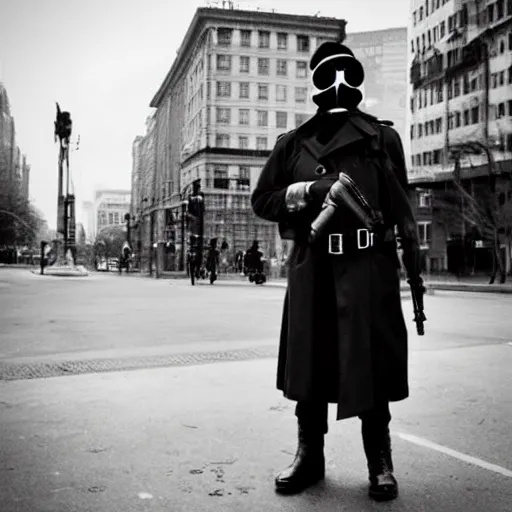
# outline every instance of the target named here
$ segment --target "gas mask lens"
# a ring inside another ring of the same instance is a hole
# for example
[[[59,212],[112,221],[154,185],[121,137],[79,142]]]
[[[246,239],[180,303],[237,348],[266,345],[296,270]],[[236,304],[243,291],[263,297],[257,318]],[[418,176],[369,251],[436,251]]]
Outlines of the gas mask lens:
[[[320,63],[315,69],[312,74],[312,81],[317,90],[322,91],[331,87],[339,81],[343,82],[352,87],[357,88],[364,82],[364,71],[362,65],[354,58],[350,56],[338,56]],[[338,74],[343,76],[338,78]]]

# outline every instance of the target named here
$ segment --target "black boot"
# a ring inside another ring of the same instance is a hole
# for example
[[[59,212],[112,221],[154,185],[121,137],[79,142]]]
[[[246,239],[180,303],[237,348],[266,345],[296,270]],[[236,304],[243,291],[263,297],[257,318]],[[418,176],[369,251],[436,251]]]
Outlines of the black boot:
[[[290,466],[277,475],[275,480],[276,492],[284,494],[292,494],[299,493],[323,479],[325,475],[324,440],[324,434],[319,430],[306,430],[299,425],[298,442],[297,452],[293,462]]]
[[[386,501],[395,499],[398,495],[398,485],[393,473],[393,465],[391,453],[391,441],[388,427],[379,428],[375,425],[366,425],[363,421],[362,435],[363,433],[363,443],[368,465],[370,486],[369,487],[369,496],[377,501]]]

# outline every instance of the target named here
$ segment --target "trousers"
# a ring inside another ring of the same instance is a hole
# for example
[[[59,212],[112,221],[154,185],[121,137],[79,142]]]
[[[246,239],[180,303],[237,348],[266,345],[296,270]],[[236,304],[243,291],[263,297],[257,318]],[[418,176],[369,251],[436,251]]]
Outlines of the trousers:
[[[327,434],[328,430],[328,403],[321,401],[300,401],[296,403],[295,414],[302,429],[313,432]],[[363,421],[363,427],[366,426],[379,430],[387,428],[391,420],[391,415],[388,401],[382,399],[377,401],[372,409],[362,412],[357,416]]]

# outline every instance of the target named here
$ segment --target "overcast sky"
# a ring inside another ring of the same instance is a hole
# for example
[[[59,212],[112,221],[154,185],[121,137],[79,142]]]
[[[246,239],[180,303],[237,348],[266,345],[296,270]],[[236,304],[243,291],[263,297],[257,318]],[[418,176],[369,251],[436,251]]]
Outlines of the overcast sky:
[[[80,149],[70,154],[78,207],[85,200],[91,199],[95,186],[130,189],[131,159],[131,145],[135,136],[144,133],[146,116],[151,112],[149,104],[169,69],[197,7],[206,6],[207,1],[143,0],[0,0],[0,79],[6,86],[16,124],[18,143],[31,165],[30,196],[53,228],[56,223],[57,164],[58,147],[53,138],[53,123],[56,113],[55,101],[59,102],[62,109],[71,112],[73,123],[73,140],[80,134]],[[409,0],[255,0],[250,2],[239,1],[238,4],[274,8],[279,12],[341,17],[348,21],[347,32],[368,31],[407,25]],[[82,212],[77,207],[79,220]]]

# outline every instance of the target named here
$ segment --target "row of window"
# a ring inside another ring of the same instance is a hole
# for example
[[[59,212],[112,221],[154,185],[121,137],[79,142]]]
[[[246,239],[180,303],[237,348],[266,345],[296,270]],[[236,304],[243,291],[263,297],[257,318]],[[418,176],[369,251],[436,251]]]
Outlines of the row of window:
[[[217,124],[231,124],[232,118],[231,113],[231,109],[218,107],[216,114],[216,120]],[[288,113],[284,111],[275,111],[275,124],[276,128],[281,128],[286,129],[288,126]],[[259,127],[265,127],[269,126],[269,110],[256,110],[256,125]],[[244,126],[248,126],[252,124],[250,118],[251,109],[238,109],[238,124]],[[305,114],[295,113],[295,127],[301,126],[309,117],[309,114]]]
[[[420,6],[417,10],[413,11],[412,15],[413,19],[413,25],[416,26],[416,24],[426,18],[442,6],[443,6],[451,0],[426,0],[424,5]]]
[[[233,64],[234,56],[223,54],[216,54],[216,67],[217,71],[226,72],[231,72],[233,68]],[[266,57],[257,57],[257,74],[261,76],[270,76],[270,63],[271,59]],[[290,60],[284,59],[272,59],[275,63],[275,74],[278,76],[287,77],[288,73]],[[251,57],[241,55],[243,56],[238,56],[238,70],[240,74],[250,73],[251,67]],[[301,60],[295,60],[295,78],[307,78],[308,62]]]
[[[416,45],[414,40],[411,40],[411,52],[418,54],[423,53],[435,43],[444,38],[446,31],[446,26],[448,25],[448,33],[450,33],[458,27],[465,27],[468,23],[468,18],[467,5],[465,4],[462,9],[456,12],[455,14],[448,17],[448,24],[444,20],[442,21],[436,26],[431,29],[429,29],[420,36],[416,37]],[[413,14],[413,23],[416,24],[414,21],[415,17],[415,11]],[[422,7],[420,7],[420,12],[422,11]]]
[[[98,211],[97,218],[98,226],[115,225],[123,224],[125,222],[123,216],[120,212],[109,212],[107,217],[107,212],[103,211]]]
[[[442,133],[443,119],[440,117],[436,119],[424,122],[425,123],[414,124],[410,126],[410,139],[419,138],[425,136],[429,136],[429,135]]]
[[[268,150],[268,137],[264,136],[256,136],[256,148],[249,148],[249,136],[245,135],[238,135],[238,149],[254,149],[262,151],[263,150]],[[231,148],[231,134],[220,134],[216,134],[215,141],[215,146],[219,148]]]
[[[232,45],[233,34],[234,30],[231,28],[218,27],[217,32],[217,43],[219,46],[228,47]],[[296,45],[297,51],[306,53],[310,51],[310,37],[307,35],[296,35]],[[270,39],[271,35],[270,31],[258,30],[258,48],[265,49],[270,48]],[[240,46],[245,47],[251,47],[252,37],[252,30],[244,29],[240,31]],[[277,50],[288,50],[289,34],[281,32],[277,33]]]
[[[233,84],[238,83],[238,99],[250,99],[250,82],[238,82],[221,81],[217,82],[216,97],[231,98],[234,92],[234,88]],[[270,84],[264,83],[257,83],[257,100],[268,100],[269,98]],[[288,86],[280,84],[275,84],[276,97],[276,101],[283,102],[287,102],[287,96]],[[307,99],[308,87],[295,87],[294,90],[296,103],[306,103]]]
[[[449,130],[478,123],[483,120],[483,110],[479,105],[462,111],[450,112],[448,116],[448,128]],[[415,125],[411,125],[410,130],[410,135],[411,139],[442,133],[443,120],[440,116],[439,118]],[[490,116],[499,119],[507,116],[512,116],[512,99],[506,102],[502,102],[496,105],[491,105],[490,110],[494,115]]]
[[[476,91],[485,89],[485,78],[483,72],[478,76],[471,76],[468,72],[460,77],[452,78],[447,85],[447,92],[449,100],[459,96],[469,94]],[[416,90],[410,101],[411,112],[415,112],[415,107],[421,109],[430,105],[441,103],[443,100],[443,80],[437,80],[425,88]],[[512,83],[512,66],[510,66],[507,71],[504,70],[491,74],[490,81],[490,87],[495,89]]]
[[[436,150],[427,151],[413,155],[411,156],[411,160],[412,166],[419,166],[440,165],[442,162],[443,149],[434,149]],[[508,134],[500,136],[499,144],[496,150],[499,151],[505,151],[512,152],[512,133],[508,133]]]

